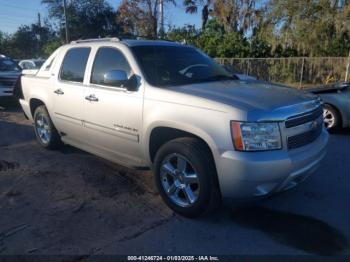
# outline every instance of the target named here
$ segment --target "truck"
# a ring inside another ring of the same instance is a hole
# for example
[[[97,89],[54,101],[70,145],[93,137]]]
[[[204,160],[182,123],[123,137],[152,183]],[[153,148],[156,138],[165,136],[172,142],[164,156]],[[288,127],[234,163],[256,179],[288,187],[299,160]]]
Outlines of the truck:
[[[74,41],[59,48],[52,54],[38,71],[28,73],[24,70],[16,93],[24,113],[34,124],[34,130],[38,141],[44,148],[55,149],[63,144],[68,144],[127,167],[153,171],[156,186],[164,202],[175,212],[186,217],[195,217],[211,212],[217,208],[223,200],[235,200],[260,199],[294,187],[316,171],[325,155],[328,137],[322,118],[322,101],[314,95],[258,80],[241,80],[230,73],[203,52],[194,47],[174,42],[154,40],[132,40],[112,38]]]
[[[0,99],[2,100],[7,99],[11,99],[13,96],[13,91],[16,83],[21,73],[21,69],[13,60],[8,57],[4,55],[0,54]]]

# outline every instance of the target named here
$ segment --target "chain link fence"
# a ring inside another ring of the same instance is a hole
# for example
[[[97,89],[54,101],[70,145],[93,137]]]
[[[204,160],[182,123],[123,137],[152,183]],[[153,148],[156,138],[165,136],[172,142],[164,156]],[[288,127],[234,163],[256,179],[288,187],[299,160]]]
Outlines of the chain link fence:
[[[349,68],[350,60],[350,56],[348,57],[300,57],[278,58],[217,58],[216,60],[220,63],[233,70],[234,72],[247,75],[254,76],[261,80],[272,82],[282,83],[299,88],[338,82],[350,81]]]

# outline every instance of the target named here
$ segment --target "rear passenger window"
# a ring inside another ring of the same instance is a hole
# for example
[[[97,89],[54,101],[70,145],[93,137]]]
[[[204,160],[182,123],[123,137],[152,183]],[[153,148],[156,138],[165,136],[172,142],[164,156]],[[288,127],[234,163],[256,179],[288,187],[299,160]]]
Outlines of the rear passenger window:
[[[99,49],[96,55],[95,60],[93,66],[91,78],[91,83],[103,85],[104,84],[104,74],[110,71],[115,70],[122,70],[126,72],[127,76],[130,76],[131,69],[126,59],[122,53],[118,50],[114,48],[104,47]]]
[[[68,50],[68,51],[65,56],[62,65],[60,75],[60,79],[63,80],[77,82],[83,82],[85,70],[90,51],[90,48],[75,48]]]

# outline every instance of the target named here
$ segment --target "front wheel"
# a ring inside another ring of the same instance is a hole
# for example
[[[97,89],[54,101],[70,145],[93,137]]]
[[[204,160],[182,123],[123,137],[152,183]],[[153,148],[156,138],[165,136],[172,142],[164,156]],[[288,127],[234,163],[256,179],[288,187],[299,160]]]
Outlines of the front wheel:
[[[162,146],[158,151],[155,158],[154,172],[156,184],[162,198],[169,207],[181,215],[188,217],[196,217],[204,213],[211,211],[219,206],[221,201],[220,196],[215,167],[207,148],[199,139],[193,138],[180,138],[171,141]]]
[[[339,128],[341,119],[340,120],[340,116],[338,112],[333,106],[326,104],[324,106],[323,113],[323,117],[325,126],[329,131],[333,131]]]
[[[45,106],[41,106],[37,107],[34,113],[34,127],[36,136],[38,141],[43,147],[51,149],[55,149],[61,145],[62,143],[59,135],[58,132],[54,126],[52,122],[48,112]]]

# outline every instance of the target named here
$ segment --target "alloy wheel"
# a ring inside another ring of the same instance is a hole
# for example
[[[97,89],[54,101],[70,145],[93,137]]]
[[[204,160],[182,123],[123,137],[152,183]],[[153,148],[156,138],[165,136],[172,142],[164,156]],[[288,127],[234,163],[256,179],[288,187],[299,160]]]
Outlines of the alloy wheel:
[[[43,142],[41,143],[47,144],[50,142],[51,136],[51,129],[49,124],[49,120],[46,115],[40,114],[36,117],[35,127],[40,140]]]
[[[172,202],[179,206],[184,207],[188,207],[193,205],[198,199],[200,189],[198,175],[195,169],[189,160],[185,157],[179,154],[176,153],[166,156],[160,167],[160,173],[161,183],[163,188],[165,192]]]
[[[335,116],[333,112],[325,108],[323,111],[323,115],[324,123],[327,129],[328,129],[332,128],[335,124]]]

